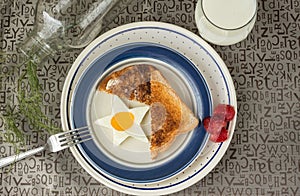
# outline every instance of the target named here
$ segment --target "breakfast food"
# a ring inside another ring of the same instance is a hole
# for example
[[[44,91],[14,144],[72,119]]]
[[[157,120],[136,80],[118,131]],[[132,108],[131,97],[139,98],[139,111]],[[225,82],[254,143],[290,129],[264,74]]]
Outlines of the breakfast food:
[[[151,124],[150,146],[151,156],[153,159],[157,157],[158,153],[162,152],[168,149],[178,134],[185,133],[192,130],[197,126],[199,122],[192,112],[179,97],[158,69],[150,65],[142,64],[130,66],[115,72],[109,75],[102,80],[98,86],[98,90],[113,94],[125,99],[137,101],[146,104],[150,106]]]
[[[113,104],[112,107],[112,111],[110,115],[97,119],[95,123],[99,125],[113,130],[113,141],[114,145],[119,145],[125,140],[129,137],[132,137],[143,142],[148,143],[148,139],[145,134],[141,126],[141,122],[148,111],[149,110],[149,106],[134,107],[129,109],[125,103],[117,96],[113,94],[112,99]]]
[[[233,120],[233,119],[235,115],[235,111],[233,106],[225,104],[219,104],[214,110],[212,117],[207,117],[203,119],[203,125],[205,129],[210,135],[210,140],[217,143],[226,141],[228,137],[229,133],[227,129],[226,128],[228,124],[229,121]]]

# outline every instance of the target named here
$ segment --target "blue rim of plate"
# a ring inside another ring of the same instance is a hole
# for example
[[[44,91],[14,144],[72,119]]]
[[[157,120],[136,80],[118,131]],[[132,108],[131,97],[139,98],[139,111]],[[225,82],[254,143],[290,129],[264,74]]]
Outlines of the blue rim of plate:
[[[90,92],[94,91],[94,85],[105,71],[117,63],[132,58],[151,58],[162,61],[181,71],[184,75],[193,90],[194,94],[197,98],[197,116],[201,119],[211,114],[212,106],[210,94],[206,83],[203,77],[195,65],[184,56],[172,49],[158,44],[139,42],[141,43],[127,44],[113,49],[103,54],[87,67],[76,85],[70,106],[71,110],[70,115],[72,120],[67,119],[72,128],[87,126],[86,111]],[[129,182],[138,183],[147,183],[159,181],[173,176],[181,171],[189,165],[200,153],[208,139],[208,135],[199,122],[199,126],[193,131],[190,139],[186,147],[178,155],[168,162],[153,167],[145,168],[137,168],[125,166],[110,159],[101,151],[93,141],[86,142],[78,146],[79,151],[89,164],[93,168],[100,173],[102,172],[117,179]]]

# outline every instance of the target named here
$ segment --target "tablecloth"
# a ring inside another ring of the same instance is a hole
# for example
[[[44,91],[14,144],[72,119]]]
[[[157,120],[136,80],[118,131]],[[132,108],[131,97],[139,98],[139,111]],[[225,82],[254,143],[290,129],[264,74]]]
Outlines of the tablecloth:
[[[227,152],[215,168],[204,178],[188,188],[173,194],[186,196],[193,195],[300,195],[300,4],[299,0],[258,0],[258,7],[257,20],[253,29],[246,39],[236,44],[229,46],[219,46],[211,44],[225,62],[233,79],[237,96],[237,122],[233,138]],[[13,166],[0,169],[0,195],[125,195],[109,188],[92,178],[76,161],[68,149],[57,153],[44,152],[14,164]],[[198,34],[194,18],[194,12],[197,0],[149,0],[135,1],[109,25],[106,30],[125,24],[138,21],[160,21],[178,25]],[[2,62],[0,70],[3,74],[10,69],[9,64],[19,62],[17,44],[23,41],[34,26],[34,11],[36,7],[36,1],[32,0],[21,1],[3,0],[0,3],[0,49],[10,56],[10,62]],[[43,112],[59,126],[60,122],[60,98],[64,81],[72,64],[82,49],[61,51],[39,68],[39,75],[41,84],[45,91]],[[27,132],[26,147],[31,148],[44,144],[46,139],[39,131],[33,130],[24,118],[24,122],[21,126]],[[3,134],[0,138],[0,156],[4,157],[15,153],[13,146],[4,141],[8,140]],[[1,90],[0,95],[0,110],[5,107],[9,91],[8,87]],[[1,78],[9,83],[15,83],[13,77]],[[0,129],[4,129],[3,118],[0,122]]]

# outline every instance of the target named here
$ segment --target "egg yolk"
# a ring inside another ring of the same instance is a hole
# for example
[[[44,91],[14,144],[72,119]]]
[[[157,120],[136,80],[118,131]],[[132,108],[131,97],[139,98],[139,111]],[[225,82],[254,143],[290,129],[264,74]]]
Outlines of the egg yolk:
[[[134,121],[134,115],[132,113],[128,112],[119,112],[114,115],[111,120],[111,124],[114,129],[118,131],[124,131],[128,129],[133,125]]]

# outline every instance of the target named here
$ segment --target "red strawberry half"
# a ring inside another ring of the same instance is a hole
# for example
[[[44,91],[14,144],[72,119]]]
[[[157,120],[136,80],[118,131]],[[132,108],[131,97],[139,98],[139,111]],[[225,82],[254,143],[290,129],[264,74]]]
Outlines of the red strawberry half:
[[[223,127],[220,132],[219,134],[211,134],[210,136],[210,140],[217,143],[226,141],[228,137],[228,131],[227,129]]]
[[[235,111],[233,106],[225,104],[219,104],[215,109],[213,115],[217,115],[224,116],[224,120],[226,121],[230,121],[234,118],[235,114]]]
[[[204,127],[208,133],[213,134],[218,134],[222,131],[220,130],[227,125],[227,122],[220,118],[214,116],[212,117],[208,117],[203,120],[203,123]]]

